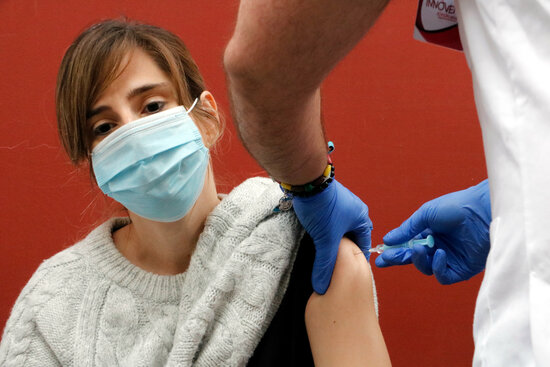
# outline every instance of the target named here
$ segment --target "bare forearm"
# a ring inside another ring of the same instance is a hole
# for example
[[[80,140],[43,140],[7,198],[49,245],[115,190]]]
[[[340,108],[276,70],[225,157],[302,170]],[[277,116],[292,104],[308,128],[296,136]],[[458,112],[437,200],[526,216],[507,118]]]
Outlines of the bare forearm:
[[[281,105],[279,110],[269,111],[262,108],[261,104],[252,105],[248,108],[241,108],[251,102],[243,97],[240,103],[235,100],[237,96],[233,95],[233,104],[234,116],[238,116],[236,120],[240,137],[247,148],[260,164],[271,176],[280,181],[293,184],[305,184],[320,176],[327,164],[327,149],[320,117],[320,92],[312,94],[309,99],[300,106],[294,109]]]
[[[275,178],[294,184],[304,183],[318,177],[326,164],[326,147],[321,125],[319,91],[320,84],[333,67],[357,44],[385,6],[387,0],[359,0],[355,1],[311,0],[242,0],[234,34],[225,52],[224,61],[227,73],[234,117],[242,140],[261,165]]]

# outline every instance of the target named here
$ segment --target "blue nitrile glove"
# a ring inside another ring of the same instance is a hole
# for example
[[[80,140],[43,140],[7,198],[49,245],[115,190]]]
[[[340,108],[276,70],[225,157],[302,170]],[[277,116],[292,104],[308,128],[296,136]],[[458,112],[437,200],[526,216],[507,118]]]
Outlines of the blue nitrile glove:
[[[490,247],[489,234],[489,227],[491,220],[490,197],[487,179],[480,183],[467,189],[442,196],[424,204],[409,218],[397,228],[389,232],[383,239],[385,244],[394,245],[405,242],[415,237],[424,237],[431,233],[434,238],[435,246],[431,249],[421,245],[415,245],[413,249],[390,249],[385,251],[374,261],[378,267],[384,267],[414,263],[418,270],[427,275],[435,274],[438,281],[442,284],[450,284],[469,279],[483,270],[485,266]]]
[[[355,195],[334,179],[331,184],[321,192],[310,197],[293,197],[293,207],[299,220],[313,240],[316,250],[312,276],[313,289],[320,294],[324,294],[329,286],[337,256],[340,242],[343,236],[349,232],[349,236],[365,254],[368,260],[369,254],[368,250],[371,244],[371,237],[372,223],[368,215],[368,207]]]

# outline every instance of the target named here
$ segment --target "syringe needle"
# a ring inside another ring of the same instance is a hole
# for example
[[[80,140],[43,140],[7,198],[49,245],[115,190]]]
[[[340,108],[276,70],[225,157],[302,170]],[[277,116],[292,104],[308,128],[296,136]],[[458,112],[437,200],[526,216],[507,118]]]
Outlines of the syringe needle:
[[[368,250],[370,253],[374,253],[375,252],[379,254],[383,252],[384,250],[384,248],[382,248],[386,245],[382,244],[380,244],[375,247]]]
[[[370,249],[369,252],[372,253],[376,252],[380,254],[386,250],[392,248],[413,248],[415,244],[417,244],[430,247],[431,249],[434,245],[434,241],[433,236],[429,235],[424,239],[412,239],[406,242],[396,245],[391,246],[384,244],[380,244],[375,247]]]

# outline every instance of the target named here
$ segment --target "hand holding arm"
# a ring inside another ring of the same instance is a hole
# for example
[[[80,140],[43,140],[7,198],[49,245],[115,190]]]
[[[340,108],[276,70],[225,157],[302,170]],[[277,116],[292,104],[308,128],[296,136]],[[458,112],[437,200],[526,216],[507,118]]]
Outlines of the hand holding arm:
[[[316,249],[312,278],[312,284],[315,291],[319,294],[324,294],[329,286],[334,268],[339,248],[339,244],[344,234],[348,234],[351,238],[363,252],[368,260],[371,237],[372,223],[368,215],[368,207],[354,194],[338,182],[334,180],[326,189],[317,194],[310,197],[294,197],[293,206],[298,218],[306,230],[313,239]]]
[[[361,39],[387,4],[388,0],[241,0],[235,31],[224,53],[224,62],[229,88],[233,116],[241,139],[250,153],[269,174],[278,181],[294,185],[302,185],[317,179],[326,166],[326,144],[321,123],[320,100],[320,85],[332,69]],[[335,182],[330,188],[312,198],[295,200],[295,209],[299,219],[315,242],[317,252],[313,278],[314,287],[317,292],[324,293],[330,281],[340,239],[346,232],[352,232],[362,249],[369,249],[371,224],[366,205],[345,188]]]
[[[479,184],[464,190],[445,195],[423,204],[418,210],[399,227],[386,234],[383,242],[388,245],[395,245],[409,240],[419,235],[425,236],[431,233],[436,243],[432,250],[416,244],[414,249],[388,249],[375,260],[377,267],[384,267],[414,263],[418,270],[427,275],[435,275],[440,284],[450,284],[469,279],[484,269],[490,247],[489,234],[489,227],[491,219],[490,197],[487,179]]]

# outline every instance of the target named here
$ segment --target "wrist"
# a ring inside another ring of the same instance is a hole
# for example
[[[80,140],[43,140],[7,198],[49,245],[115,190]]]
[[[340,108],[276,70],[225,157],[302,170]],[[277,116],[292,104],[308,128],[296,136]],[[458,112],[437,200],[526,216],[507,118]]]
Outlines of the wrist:
[[[334,179],[335,168],[330,155],[334,149],[334,144],[330,141],[328,145],[327,164],[323,170],[322,174],[315,179],[302,185],[295,185],[283,182],[277,181],[280,185],[281,189],[285,194],[286,196],[297,197],[309,197],[319,193],[326,189]]]

